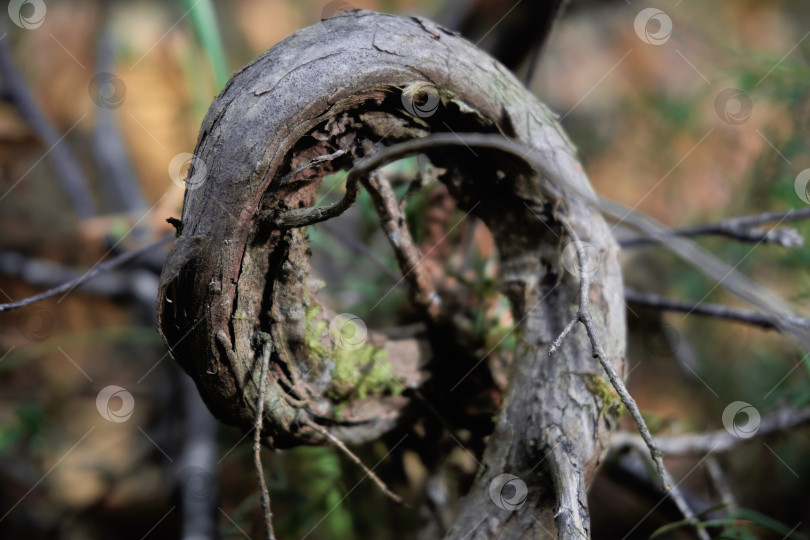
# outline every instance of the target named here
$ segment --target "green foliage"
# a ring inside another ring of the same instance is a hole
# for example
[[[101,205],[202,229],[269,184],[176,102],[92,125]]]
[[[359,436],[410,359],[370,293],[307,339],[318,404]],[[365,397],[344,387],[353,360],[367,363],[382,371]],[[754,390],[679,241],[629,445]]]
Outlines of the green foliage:
[[[294,497],[297,502],[289,511],[278,517],[277,526],[278,530],[297,531],[290,537],[300,537],[311,532],[314,527],[326,533],[324,537],[354,539],[352,514],[343,503],[342,469],[340,459],[332,447],[302,447],[294,450],[290,460],[295,462],[294,475],[289,475],[286,484],[286,495]]]
[[[332,447],[298,447],[289,451],[274,454],[268,468],[268,488],[271,493],[275,530],[280,538],[301,538],[305,536],[314,540],[333,538],[352,540],[358,536],[355,532],[356,526],[353,516],[345,502],[346,483],[357,481],[353,479],[344,479],[345,464],[341,462],[339,453]],[[250,530],[250,524],[255,522],[256,516],[255,512],[260,504],[258,491],[253,491],[233,508],[227,510],[230,520],[221,520],[221,535],[223,539],[244,538],[244,530]]]
[[[192,22],[211,66],[215,81],[217,92],[223,89],[230,75],[217,23],[217,16],[211,0],[184,0],[183,4],[189,11]]]
[[[685,99],[683,98],[662,93],[654,96],[650,96],[647,98],[655,102],[650,105],[659,113],[659,117],[667,128],[679,132],[691,129],[694,125],[694,104],[691,99]]]
[[[750,509],[740,508],[728,518],[707,520],[703,521],[685,519],[668,524],[657,529],[649,538],[653,539],[681,528],[696,526],[701,529],[718,528],[723,529],[717,538],[740,539],[753,539],[758,537],[754,534],[756,528],[776,533],[784,539],[807,539],[804,535],[798,533],[786,525],[763,514]]]
[[[45,422],[45,413],[41,404],[33,402],[20,404],[16,410],[16,416],[13,422],[0,424],[0,453],[6,452],[17,446],[24,446],[27,453],[34,449],[41,448],[43,441],[43,429]]]

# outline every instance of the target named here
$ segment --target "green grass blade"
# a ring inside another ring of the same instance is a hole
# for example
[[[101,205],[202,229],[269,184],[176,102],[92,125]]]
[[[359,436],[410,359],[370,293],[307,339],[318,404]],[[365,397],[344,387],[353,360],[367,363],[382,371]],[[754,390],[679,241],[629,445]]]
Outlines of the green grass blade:
[[[184,4],[190,11],[191,18],[199,39],[208,58],[213,72],[216,86],[216,91],[220,92],[224,87],[230,75],[219,31],[216,14],[211,0],[184,0]]]

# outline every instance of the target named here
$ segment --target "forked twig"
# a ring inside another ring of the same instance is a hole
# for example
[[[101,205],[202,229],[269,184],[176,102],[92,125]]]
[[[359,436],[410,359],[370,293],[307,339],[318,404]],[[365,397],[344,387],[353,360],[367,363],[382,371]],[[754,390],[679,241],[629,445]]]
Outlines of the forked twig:
[[[666,311],[678,312],[705,316],[739,322],[767,329],[775,329],[781,331],[778,320],[772,316],[754,311],[723,305],[707,303],[697,303],[669,298],[649,293],[639,292],[625,287],[625,298],[627,302],[646,306]],[[804,327],[810,329],[810,319],[788,315],[782,317],[791,321],[798,327]]]
[[[261,438],[265,393],[266,380],[271,349],[271,344],[265,343],[263,347],[261,362],[261,366],[255,422],[254,429],[254,443],[253,447],[254,455],[254,462],[257,478],[259,485],[261,501],[266,529],[266,540],[275,540],[272,522],[272,513],[270,505],[270,500],[264,476],[260,453],[261,447]]]
[[[573,241],[576,251],[580,283],[579,305],[576,313],[560,334],[551,344],[548,352],[549,356],[553,356],[576,325],[582,322],[591,343],[593,356],[598,359],[614,388],[635,422],[642,438],[649,451],[657,471],[662,479],[664,490],[668,492],[679,509],[686,519],[694,523],[697,519],[689,506],[680,493],[677,486],[673,484],[672,479],[663,462],[663,453],[654,440],[645,422],[635,401],[632,397],[605,353],[589,310],[589,296],[591,276],[587,269],[583,244],[571,226],[565,219],[560,219],[561,223]],[[709,534],[703,529],[697,528],[698,536],[703,540],[709,540]]]
[[[797,210],[792,210],[785,212],[770,212],[753,215],[730,218],[715,222],[670,230],[669,235],[690,238],[705,236],[722,236],[743,242],[770,244],[774,244],[789,248],[803,245],[803,238],[796,229],[788,227],[777,227],[769,230],[762,228],[763,225],[796,221],[810,218],[810,207]],[[618,241],[622,248],[628,248],[662,242],[662,238],[643,236],[638,236]]]

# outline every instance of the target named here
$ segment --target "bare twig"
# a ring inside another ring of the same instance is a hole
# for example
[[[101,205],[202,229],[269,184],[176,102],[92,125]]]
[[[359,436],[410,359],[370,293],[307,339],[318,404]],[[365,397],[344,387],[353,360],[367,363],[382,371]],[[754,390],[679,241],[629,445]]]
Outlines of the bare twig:
[[[34,95],[13,63],[9,49],[9,39],[2,39],[0,43],[0,76],[2,80],[2,90],[4,97],[14,103],[22,116],[26,120],[47,146],[58,177],[78,217],[84,219],[92,217],[96,214],[96,208],[85,177],[79,166],[78,161],[63,139],[66,135],[60,135],[44,115],[34,99]]]
[[[810,424],[810,408],[798,410],[786,408],[763,416],[755,435],[748,437],[740,437],[725,429],[703,433],[657,438],[657,445],[668,455],[700,455],[728,451],[740,444],[768,435],[804,425]],[[643,441],[635,434],[621,432],[613,434],[610,445],[615,448],[631,446],[637,448],[643,445]]]
[[[649,452],[657,470],[662,479],[664,490],[670,493],[673,500],[686,519],[692,521],[696,520],[695,515],[680,493],[677,485],[673,485],[672,479],[663,462],[663,453],[653,438],[645,422],[635,401],[629,393],[610,360],[606,356],[589,310],[590,275],[587,269],[584,246],[575,231],[565,219],[561,219],[561,223],[574,243],[579,268],[580,290],[579,305],[576,314],[550,346],[548,352],[549,356],[553,356],[564,340],[577,323],[582,323],[591,342],[593,355],[600,363],[621,400],[630,413],[636,424],[642,440]],[[709,536],[704,529],[697,528],[698,536],[703,540],[708,540]]]
[[[625,288],[625,298],[627,302],[646,306],[666,311],[670,311],[700,315],[745,323],[767,329],[774,329],[781,330],[777,321],[774,317],[754,311],[715,304],[692,302],[672,299],[657,295],[639,292],[632,289]],[[794,316],[784,315],[783,317],[790,319],[797,326],[810,329],[810,319]]]
[[[402,497],[391,491],[379,477],[361,461],[359,457],[353,452],[339,439],[333,435],[326,429],[311,420],[307,420],[306,424],[313,429],[331,441],[342,452],[350,459],[358,465],[387,497],[396,503],[402,504]]]
[[[254,443],[253,447],[255,468],[258,481],[266,531],[266,540],[275,540],[272,522],[272,512],[270,506],[270,500],[264,476],[260,453],[261,449],[261,437],[262,429],[266,381],[271,347],[270,343],[264,343],[261,361],[261,365],[254,431]]]
[[[408,228],[404,214],[400,208],[392,187],[385,176],[378,171],[371,174],[364,184],[371,197],[381,221],[381,225],[396,255],[403,277],[409,284],[412,300],[418,309],[434,319],[439,315],[439,298],[436,293],[432,279],[422,263],[423,258],[415,244]]]
[[[151,308],[155,301],[158,281],[157,277],[151,269],[135,268],[137,269],[112,270],[84,282],[76,288],[87,293],[109,297],[133,297]],[[14,251],[0,250],[0,274],[16,276],[37,287],[49,288],[58,286],[82,276],[85,272],[69,267],[28,257]]]
[[[172,232],[158,241],[133,251],[125,253],[110,260],[96,266],[82,276],[51,289],[19,301],[4,304],[0,304],[0,312],[4,312],[23,307],[72,289],[100,274],[118,267],[150,251],[167,243],[175,236]]]
[[[744,242],[780,245],[784,247],[795,247],[803,245],[803,239],[796,229],[786,227],[767,230],[760,226],[777,222],[781,223],[801,220],[810,218],[810,207],[801,209],[784,212],[771,212],[748,216],[725,219],[717,222],[681,228],[672,230],[670,235],[690,238],[702,236],[722,236]],[[634,247],[662,242],[664,238],[643,236],[619,240],[622,248]]]

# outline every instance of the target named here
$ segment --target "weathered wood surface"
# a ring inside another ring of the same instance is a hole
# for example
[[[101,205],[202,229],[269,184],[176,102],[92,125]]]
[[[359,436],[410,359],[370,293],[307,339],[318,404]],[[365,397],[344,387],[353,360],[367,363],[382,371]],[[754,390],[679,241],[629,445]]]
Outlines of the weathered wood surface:
[[[581,238],[597,250],[601,261],[592,278],[591,309],[606,352],[620,373],[624,371],[625,323],[618,249],[601,215],[581,198],[567,199],[548,187],[554,182],[572,186],[576,192],[593,193],[572,149],[553,116],[504,67],[461,38],[427,20],[355,10],[294,33],[235,75],[212,105],[202,125],[183,207],[183,229],[162,272],[158,307],[161,332],[174,357],[194,379],[209,408],[222,420],[250,430],[255,412],[258,366],[263,340],[270,339],[274,347],[264,425],[268,443],[277,446],[323,443],[323,435],[307,425],[314,421],[347,443],[372,440],[408,419],[409,399],[380,384],[364,397],[344,395],[338,408],[332,365],[311,352],[319,344],[329,349],[328,336],[311,334],[319,321],[329,322],[334,313],[318,306],[317,287],[308,281],[308,243],[301,229],[279,229],[263,217],[286,208],[311,207],[322,172],[351,166],[353,162],[403,140],[445,131],[498,133],[534,148],[547,178],[539,176],[526,162],[492,149],[435,148],[423,152],[447,173],[441,178],[461,208],[482,219],[495,234],[501,263],[503,291],[509,296],[520,328],[510,382],[474,486],[462,501],[448,538],[574,538],[590,532],[585,490],[603,453],[612,417],[599,391],[606,380],[583,329],[578,327],[552,359],[547,356],[548,346],[577,310],[578,282],[562,265],[562,250],[570,241],[558,221],[565,218]],[[394,341],[376,333],[370,341],[383,350],[405,387],[416,387],[429,375],[418,368],[431,357],[427,343],[414,340]],[[514,511],[499,509],[489,495],[493,479],[504,472],[515,475],[529,486],[526,502]],[[441,100],[432,114],[407,114],[402,93],[428,82],[412,99],[427,101],[434,88]],[[343,149],[346,153],[293,175],[289,173],[312,159]]]

